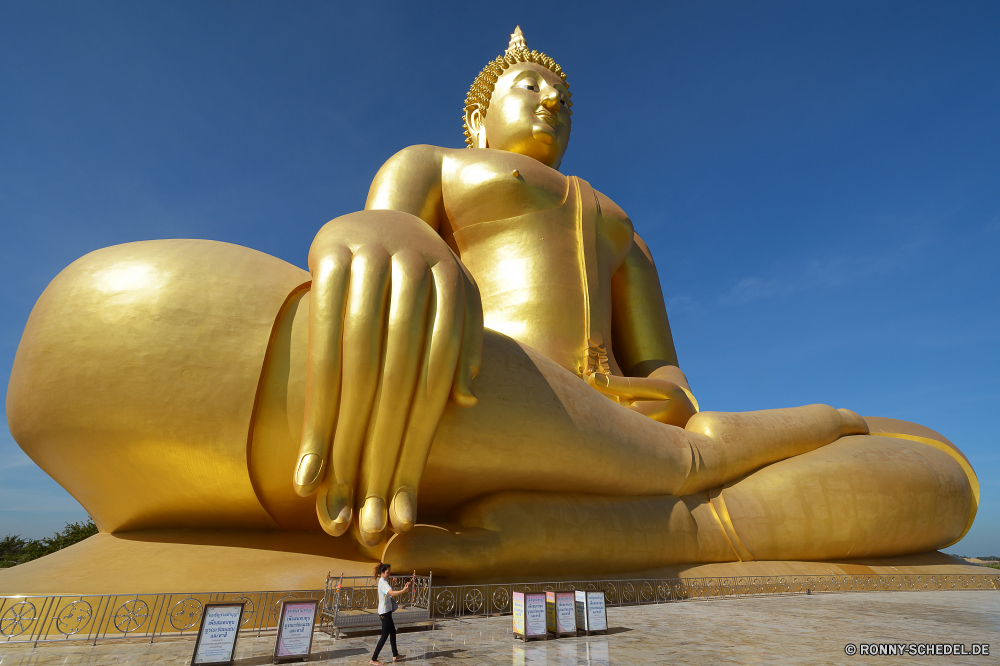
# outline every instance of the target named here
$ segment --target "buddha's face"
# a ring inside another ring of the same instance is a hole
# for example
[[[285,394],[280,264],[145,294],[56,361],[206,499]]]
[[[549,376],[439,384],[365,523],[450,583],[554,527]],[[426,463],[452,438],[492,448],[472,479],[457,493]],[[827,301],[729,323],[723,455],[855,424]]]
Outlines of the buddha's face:
[[[571,117],[566,85],[558,75],[544,67],[533,63],[520,63],[507,69],[495,85],[488,111],[482,124],[485,134],[487,147],[521,154],[534,158],[552,168],[558,168],[568,145],[571,127]]]

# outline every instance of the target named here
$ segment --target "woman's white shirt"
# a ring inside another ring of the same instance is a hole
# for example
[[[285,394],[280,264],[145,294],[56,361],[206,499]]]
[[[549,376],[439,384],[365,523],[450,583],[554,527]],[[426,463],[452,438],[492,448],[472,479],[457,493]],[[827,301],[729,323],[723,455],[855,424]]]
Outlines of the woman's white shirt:
[[[393,598],[388,593],[393,589],[386,578],[380,577],[378,583],[378,595],[379,599],[378,614],[383,614],[395,611],[399,607]]]

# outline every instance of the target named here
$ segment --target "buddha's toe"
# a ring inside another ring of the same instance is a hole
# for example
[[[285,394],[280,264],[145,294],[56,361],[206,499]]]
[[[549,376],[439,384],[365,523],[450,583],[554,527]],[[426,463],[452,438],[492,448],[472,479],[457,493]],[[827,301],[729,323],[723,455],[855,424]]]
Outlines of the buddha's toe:
[[[869,434],[869,427],[865,420],[859,415],[851,410],[840,408],[836,410],[840,414],[841,420],[841,427],[840,432],[841,436]]]

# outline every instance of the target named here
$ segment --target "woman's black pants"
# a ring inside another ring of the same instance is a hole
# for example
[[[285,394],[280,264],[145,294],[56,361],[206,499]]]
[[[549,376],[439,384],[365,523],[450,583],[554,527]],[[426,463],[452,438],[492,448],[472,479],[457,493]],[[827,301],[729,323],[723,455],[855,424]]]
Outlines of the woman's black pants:
[[[396,631],[392,617],[392,612],[379,615],[381,622],[381,635],[373,654],[372,660],[377,662],[379,654],[385,643],[387,638],[389,638],[392,652],[394,657],[398,656],[396,640]]]

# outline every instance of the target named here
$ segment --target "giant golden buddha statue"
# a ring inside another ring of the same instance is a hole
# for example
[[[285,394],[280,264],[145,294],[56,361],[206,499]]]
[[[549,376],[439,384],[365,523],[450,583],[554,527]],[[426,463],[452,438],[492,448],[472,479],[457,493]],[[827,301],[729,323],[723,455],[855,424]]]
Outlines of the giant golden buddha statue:
[[[304,553],[358,563],[381,557],[402,569],[434,570],[467,579],[562,574],[595,576],[688,563],[837,560],[921,554],[957,542],[970,528],[978,504],[978,483],[966,459],[948,440],[921,426],[818,405],[745,413],[702,412],[677,359],[654,259],[624,211],[584,180],[558,171],[571,134],[571,97],[564,72],[550,57],[528,48],[518,28],[505,53],[489,63],[472,84],[464,109],[467,150],[414,145],[389,158],[371,184],[364,210],[332,220],[319,230],[308,254],[309,273],[258,251],[214,241],[172,240],[131,243],[95,251],[67,267],[44,291],[30,317],[15,359],[6,402],[11,433],[28,455],[82,503],[105,535],[123,535],[146,548],[130,565],[180,579],[148,556],[150,545],[200,544],[191,530],[226,535],[226,547]],[[112,555],[91,548],[90,571]]]

